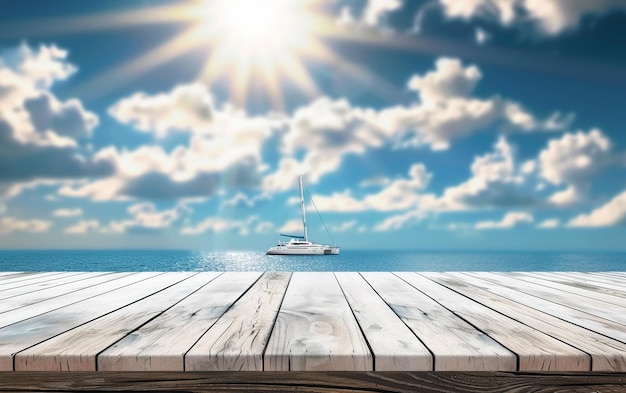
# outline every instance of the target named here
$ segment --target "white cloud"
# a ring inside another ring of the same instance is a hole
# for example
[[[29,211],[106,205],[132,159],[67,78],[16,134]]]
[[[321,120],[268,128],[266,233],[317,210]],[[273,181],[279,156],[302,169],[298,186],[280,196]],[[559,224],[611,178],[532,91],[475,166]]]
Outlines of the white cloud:
[[[284,154],[275,173],[269,174],[264,180],[264,187],[269,190],[276,191],[283,191],[291,188],[294,180],[299,174],[307,173],[307,182],[316,183],[323,175],[337,170],[341,164],[344,156],[350,154],[363,154],[367,149],[382,145],[387,138],[375,123],[376,111],[369,109],[353,108],[348,101],[344,99],[334,101],[324,96],[307,106],[296,110],[289,122],[289,127],[283,138],[282,150]],[[294,157],[300,153],[304,153],[303,160],[298,160]]]
[[[224,187],[256,187],[260,182],[261,172],[266,169],[260,154],[264,143],[285,121],[272,115],[265,117],[252,117],[230,106],[217,108],[206,87],[196,84],[175,87],[172,91],[151,96],[139,93],[120,101],[110,108],[110,113],[120,121],[134,126],[139,130],[152,133],[161,138],[171,132],[184,131],[191,134],[188,145],[180,145],[169,152],[156,145],[145,145],[131,151],[109,147],[97,152],[95,158],[112,164],[114,172],[111,176],[90,183],[64,187],[59,191],[62,195],[76,197],[87,197],[97,200],[105,200],[130,198],[167,199],[210,197]]]
[[[207,130],[211,127],[215,116],[214,99],[206,87],[196,82],[196,84],[177,86],[171,92],[150,95],[140,92],[121,100],[109,108],[109,113],[120,122],[134,126],[137,130],[154,133],[158,137],[165,137],[168,133],[176,131]]]
[[[367,179],[359,183],[359,187],[363,188],[376,187],[382,187],[387,185],[392,181],[388,178],[383,176],[379,176],[373,178]]]
[[[94,232],[102,229],[100,223],[96,220],[82,220],[75,224],[66,228],[64,231],[64,233],[76,235],[81,234],[85,234],[90,232]]]
[[[273,224],[265,221],[261,221],[259,217],[255,215],[245,220],[228,220],[217,217],[210,217],[206,219],[194,226],[188,226],[181,229],[181,234],[186,235],[199,235],[211,231],[216,233],[233,232],[233,231],[242,236],[248,235],[252,232],[250,228],[254,228],[254,233],[266,233],[273,228]]]
[[[130,125],[139,131],[151,133],[160,138],[174,132],[182,132],[207,135],[219,142],[229,141],[234,145],[242,144],[247,145],[258,145],[272,133],[272,129],[282,126],[284,120],[280,116],[256,117],[251,117],[243,111],[226,104],[219,108],[208,88],[198,83],[176,86],[169,92],[150,95],[140,92],[119,101],[109,108],[109,114],[122,123]]]
[[[30,85],[35,89],[47,89],[51,87],[54,82],[67,79],[71,75],[78,69],[74,66],[66,61],[68,52],[53,45],[41,45],[36,51],[25,43],[14,49],[10,49],[0,52],[0,69],[5,68],[10,70],[30,81]]]
[[[451,58],[441,58],[436,61],[435,65],[436,69],[425,74],[424,76],[416,75],[411,78],[408,83],[408,87],[412,90],[418,92],[423,103],[435,104],[443,102],[451,98],[466,98],[470,96],[476,85],[482,77],[480,70],[474,65],[464,67],[460,60]]]
[[[66,186],[59,191],[61,195],[75,197],[89,197],[95,200],[123,199],[127,197],[155,199],[171,199],[212,196],[222,187],[253,187],[259,182],[259,171],[263,169],[260,154],[260,146],[235,145],[234,141],[221,143],[213,141],[202,136],[195,136],[191,138],[189,146],[179,146],[169,153],[159,146],[142,146],[133,151],[119,150],[113,147],[106,148],[95,155],[96,159],[112,163],[115,169],[114,175],[94,182],[76,186]]]
[[[0,171],[0,180],[15,185],[37,179],[58,179],[79,178],[106,174],[111,169],[106,162],[96,162],[78,154],[79,140],[90,136],[92,131],[98,124],[98,116],[84,109],[80,101],[73,99],[62,102],[49,90],[56,82],[67,78],[77,69],[66,61],[67,52],[56,47],[43,45],[35,50],[23,43],[19,48],[0,51],[0,145],[2,149],[0,156],[0,167],[11,168],[11,171]]]
[[[558,139],[551,140],[545,149],[540,152],[537,163],[541,177],[554,185],[567,185],[566,189],[557,192],[550,197],[550,201],[557,206],[564,206],[579,202],[583,199],[590,186],[590,182],[597,173],[612,163],[614,159],[611,153],[611,141],[599,130],[595,129],[585,133],[581,131],[574,133],[567,133]]]
[[[92,131],[99,123],[98,117],[94,114],[85,110],[81,102],[76,99],[71,99],[65,102],[61,102],[49,92],[42,92],[41,95],[25,100],[24,105],[37,132],[44,132],[53,131],[56,135],[68,137],[74,139],[78,139],[90,137]]]
[[[354,16],[350,7],[343,7],[341,10],[339,18],[337,22],[340,26],[347,27],[355,26],[356,20]]]
[[[568,226],[575,227],[600,227],[620,225],[626,224],[626,191],[624,191],[602,206],[594,210],[588,214],[582,214],[569,221]]]
[[[570,183],[577,184],[585,182],[600,169],[609,163],[609,152],[611,148],[611,142],[600,130],[594,129],[587,133],[580,131],[576,133],[566,133],[561,138],[551,140],[546,148],[539,155],[539,162],[541,170],[541,176],[553,184],[559,184]]]
[[[531,214],[524,212],[509,212],[499,221],[486,221],[478,222],[475,226],[476,229],[499,229],[512,228],[520,226],[524,224],[532,223],[535,220]]]
[[[599,16],[615,10],[626,10],[626,5],[623,0],[494,0],[438,0],[443,7],[445,14],[450,18],[470,19],[479,18],[495,19],[505,26],[531,22],[542,35],[552,36],[577,28],[583,18],[588,15]]]
[[[258,202],[270,200],[271,196],[267,194],[263,194],[257,195],[250,197],[244,194],[245,193],[238,192],[230,199],[226,200],[222,203],[221,208],[228,208],[226,207],[235,208],[253,208]]]
[[[377,224],[374,228],[375,231],[388,231],[399,230],[407,226],[412,223],[418,222],[426,217],[426,213],[422,211],[418,210],[413,210],[401,214],[392,216]]]
[[[302,221],[303,220],[295,219],[287,222],[282,225],[279,230],[280,233],[289,234],[301,234],[303,230]]]
[[[78,208],[74,209],[58,209],[52,212],[53,216],[58,217],[72,217],[81,216],[83,213],[82,209]]]
[[[159,211],[153,203],[146,202],[129,206],[127,210],[131,217],[130,219],[118,221],[113,221],[103,230],[117,233],[157,231],[166,229],[181,221],[185,214],[189,213],[189,209],[186,205],[181,203],[170,209]]]
[[[626,10],[626,4],[621,0],[596,0],[592,1],[584,0],[569,0],[565,1],[553,0],[549,1],[543,0],[525,0],[524,5],[529,14],[531,19],[536,21],[543,32],[550,35],[554,35],[570,29],[575,29],[585,15],[601,15],[613,10],[618,9]]]
[[[35,233],[46,232],[51,227],[52,223],[48,221],[34,219],[30,220],[22,220],[18,218],[12,217],[2,217],[0,220],[0,234],[9,234],[15,232],[28,232]]]
[[[583,197],[583,192],[581,189],[574,186],[568,186],[566,189],[556,192],[549,197],[548,200],[550,203],[556,206],[568,206],[573,205],[582,201]]]
[[[487,99],[472,98],[471,94],[482,75],[477,66],[465,66],[457,59],[441,58],[436,62],[435,70],[412,77],[408,83],[409,88],[419,94],[421,101],[410,106],[389,107],[378,110],[354,107],[345,99],[335,100],[325,97],[295,111],[283,136],[282,150],[283,156],[276,170],[264,178],[264,189],[281,192],[292,187],[293,181],[299,174],[307,173],[309,182],[316,183],[321,177],[338,169],[347,155],[364,153],[371,149],[386,145],[398,147],[416,147],[427,146],[434,150],[446,150],[454,140],[489,129],[517,130],[527,132],[538,130],[553,131],[569,124],[571,117],[554,113],[546,120],[538,120],[518,103],[498,97]]]
[[[537,119],[523,108],[519,103],[496,96],[488,99],[473,98],[471,94],[482,76],[480,70],[474,65],[464,66],[458,59],[441,58],[436,61],[436,69],[425,74],[412,76],[408,84],[408,88],[419,94],[421,102],[409,107],[393,107],[382,110],[377,118],[377,124],[398,141],[398,146],[429,146],[434,150],[443,150],[448,149],[452,141],[484,130],[488,127],[529,132],[538,130],[553,131],[567,126],[572,119],[570,115],[564,116],[557,112],[545,120]]]
[[[477,44],[482,45],[486,43],[491,37],[491,35],[484,30],[476,27],[475,32],[475,40]]]
[[[513,147],[502,136],[494,146],[494,152],[476,157],[471,166],[472,177],[466,181],[456,186],[446,188],[439,201],[441,206],[446,210],[460,210],[472,208],[508,207],[517,206],[530,206],[537,204],[534,195],[528,188],[526,175],[515,161]]]
[[[402,1],[398,0],[369,0],[365,9],[363,13],[363,21],[365,25],[373,27],[380,26],[385,16],[389,13],[397,10],[402,7]]]
[[[426,167],[422,164],[413,164],[409,170],[409,178],[390,181],[387,186],[377,193],[368,195],[361,199],[354,198],[349,191],[333,194],[329,196],[317,195],[313,197],[317,208],[322,211],[358,212],[375,210],[376,211],[392,211],[403,210],[414,208],[418,205],[421,198],[419,192],[427,187],[432,175],[426,171]]]
[[[546,219],[537,225],[537,227],[547,229],[556,228],[560,226],[560,220],[558,219]]]
[[[340,233],[344,232],[353,231],[357,229],[358,224],[357,220],[348,220],[350,221],[346,221],[339,224],[333,225],[330,227],[330,231],[334,233]]]
[[[370,29],[381,29],[384,31],[390,31],[390,30],[385,23],[388,14],[398,10],[402,7],[403,3],[401,0],[368,0],[363,10],[360,18],[355,17],[352,8],[345,6],[341,8],[340,14],[337,20],[338,25],[345,27],[364,27]]]

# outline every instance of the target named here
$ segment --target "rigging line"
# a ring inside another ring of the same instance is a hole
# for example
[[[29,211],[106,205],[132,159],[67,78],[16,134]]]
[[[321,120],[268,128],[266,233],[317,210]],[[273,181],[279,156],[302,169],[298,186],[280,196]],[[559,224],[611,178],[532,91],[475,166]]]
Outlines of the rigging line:
[[[316,211],[320,220],[322,223],[326,232],[330,239],[334,246],[336,244],[329,231],[319,211],[316,206],[311,194],[306,186],[304,184],[304,188]]]

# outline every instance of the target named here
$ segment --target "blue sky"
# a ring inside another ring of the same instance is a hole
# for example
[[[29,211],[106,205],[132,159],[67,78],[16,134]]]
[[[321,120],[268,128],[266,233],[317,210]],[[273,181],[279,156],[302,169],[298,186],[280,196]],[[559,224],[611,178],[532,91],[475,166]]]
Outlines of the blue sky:
[[[391,248],[437,250],[625,250],[626,198],[626,2],[574,0],[279,0],[90,2],[75,0],[25,1],[0,3],[0,248],[183,248],[213,250],[266,250],[284,230],[298,232],[297,175],[304,173],[307,188],[335,242],[348,249]],[[314,209],[309,219],[311,239],[329,242]]]

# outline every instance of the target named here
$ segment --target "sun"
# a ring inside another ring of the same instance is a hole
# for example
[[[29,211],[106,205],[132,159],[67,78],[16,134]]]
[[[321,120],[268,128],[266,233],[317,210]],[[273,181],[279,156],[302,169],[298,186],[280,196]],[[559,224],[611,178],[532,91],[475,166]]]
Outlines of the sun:
[[[120,86],[138,75],[192,51],[199,53],[207,59],[199,66],[196,80],[211,86],[215,82],[227,81],[231,102],[241,107],[245,106],[252,85],[263,88],[268,100],[276,110],[285,109],[283,89],[294,87],[312,97],[320,95],[312,74],[311,64],[328,64],[350,70],[351,74],[366,80],[377,80],[376,76],[369,73],[362,66],[348,62],[327,43],[328,39],[369,42],[339,28],[337,16],[328,12],[328,7],[337,1],[332,0],[173,0],[157,6],[141,7],[127,11],[77,16],[40,22],[27,28],[34,31],[73,32],[117,28],[126,26],[174,23],[187,26],[182,31],[162,43],[119,64],[76,88],[74,94],[94,98]],[[385,87],[384,80],[379,85]]]
[[[308,93],[315,94],[317,89],[303,63],[303,58],[323,56],[324,49],[317,36],[316,14],[311,0],[226,0],[224,1],[208,1],[201,5],[198,12],[204,15],[202,30],[210,45],[210,54],[199,76],[200,80],[209,83],[226,74],[231,82],[232,99],[238,103],[245,100],[246,93],[251,79],[262,80],[267,88],[269,96],[276,106],[282,106],[282,97],[280,93],[280,79],[286,77]]]
[[[282,40],[290,34],[283,28],[297,26],[297,24],[287,23],[296,19],[302,19],[303,15],[297,15],[297,8],[289,6],[290,2],[283,0],[267,0],[263,1],[239,0],[230,0],[221,2],[208,7],[205,24],[218,26],[219,29],[243,42],[256,45],[261,44],[265,41]]]

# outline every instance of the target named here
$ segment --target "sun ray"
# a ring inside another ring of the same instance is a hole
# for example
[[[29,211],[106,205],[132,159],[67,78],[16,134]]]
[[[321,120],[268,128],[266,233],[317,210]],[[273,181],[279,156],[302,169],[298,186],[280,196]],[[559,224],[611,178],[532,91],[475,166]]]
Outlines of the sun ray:
[[[100,30],[107,30],[130,26],[191,21],[198,21],[199,17],[190,6],[194,2],[186,0],[186,6],[180,4],[140,8],[126,11],[101,13],[92,15],[84,15],[62,18],[57,18],[29,21],[16,21],[3,24],[1,36],[13,35],[17,33],[21,35],[24,31],[28,31],[29,36],[52,34],[58,35]]]
[[[74,88],[70,94],[83,97],[83,99],[88,100],[97,98],[109,92],[122,85],[132,78],[146,71],[156,67],[170,60],[175,58],[197,46],[198,37],[201,33],[201,29],[195,26],[176,36],[164,43],[146,53],[134,58],[127,62],[116,66],[116,67],[96,76]]]
[[[283,70],[290,79],[306,93],[310,96],[314,96],[319,93],[318,89],[310,74],[303,64],[295,55],[285,53],[278,59],[278,63],[281,70]]]
[[[246,99],[246,93],[248,89],[250,78],[251,80],[252,63],[247,61],[239,61],[235,66],[233,86],[233,100],[236,105],[241,106],[245,105]]]
[[[276,70],[270,58],[265,57],[260,60],[259,65],[260,70],[266,85],[268,94],[270,98],[273,108],[279,111],[285,111],[285,106],[282,94],[279,80],[277,75]]]
[[[388,45],[393,39],[339,26],[336,20],[321,11],[327,0],[186,0],[181,3],[93,15],[87,15],[36,22],[29,28],[34,34],[54,31],[58,34],[132,26],[165,23],[186,23],[190,26],[179,34],[157,46],[75,87],[71,93],[87,100],[99,97],[122,85],[134,77],[174,59],[190,51],[206,51],[206,58],[195,79],[209,85],[223,78],[228,81],[230,99],[238,106],[245,106],[250,87],[262,87],[274,108],[284,109],[283,88],[289,83],[312,98],[319,95],[319,90],[308,64],[309,60],[340,66],[356,80],[367,82],[384,95],[391,97],[399,94],[389,83],[366,71],[365,67],[348,62],[324,42],[328,39],[360,42],[375,45]],[[401,38],[395,46],[419,50],[419,45]]]

